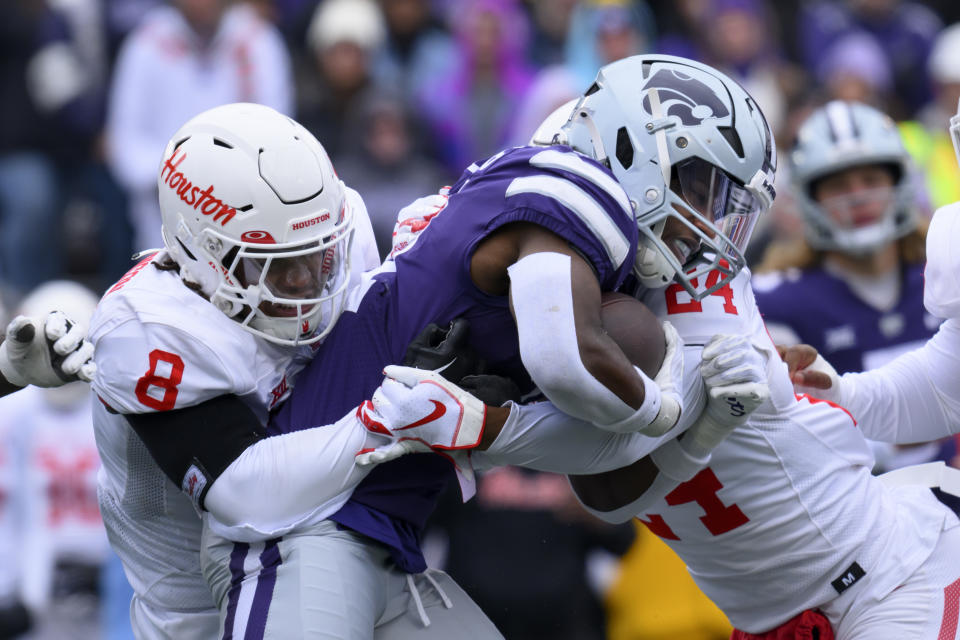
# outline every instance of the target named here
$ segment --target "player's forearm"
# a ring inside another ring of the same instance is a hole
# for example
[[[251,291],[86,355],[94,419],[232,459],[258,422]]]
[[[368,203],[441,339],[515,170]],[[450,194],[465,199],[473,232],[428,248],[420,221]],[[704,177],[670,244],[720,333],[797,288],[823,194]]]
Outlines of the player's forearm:
[[[369,434],[352,412],[336,423],[263,439],[243,451],[215,482],[206,495],[204,506],[221,525],[233,528],[231,535],[248,541],[280,535],[306,518],[334,512],[346,502],[355,486],[365,477],[369,469],[354,465],[356,453],[367,446]]]
[[[602,426],[619,423],[629,418],[647,403],[654,405],[659,398],[655,385],[646,383],[613,341],[604,335],[600,322],[600,305],[599,288],[592,273],[577,275],[582,262],[558,253],[544,252],[527,256],[510,267],[510,298],[517,324],[520,354],[525,367],[538,387],[559,409],[572,416]],[[654,409],[649,421],[657,415]]]
[[[644,456],[654,449],[660,441],[635,433],[619,434],[598,429],[591,423],[574,418],[547,402],[528,405],[511,404],[509,413],[501,428],[492,427],[488,424],[479,450],[473,454],[474,465],[478,468],[512,465],[553,473],[576,474],[605,471],[625,466]]]
[[[960,320],[952,319],[944,323],[939,332],[920,349],[906,354],[878,369],[864,373],[846,374],[841,378],[841,404],[848,409],[858,422],[865,436],[872,439],[901,444],[931,441],[960,432]]]

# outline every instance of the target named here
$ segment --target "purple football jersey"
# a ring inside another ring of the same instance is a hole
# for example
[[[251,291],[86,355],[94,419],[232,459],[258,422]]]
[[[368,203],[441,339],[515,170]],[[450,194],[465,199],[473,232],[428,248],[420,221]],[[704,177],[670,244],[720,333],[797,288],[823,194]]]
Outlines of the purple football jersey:
[[[885,312],[879,311],[862,301],[843,280],[822,269],[813,269],[786,273],[772,287],[761,284],[767,276],[755,279],[756,301],[765,321],[787,325],[798,335],[801,341],[813,346],[841,373],[862,371],[880,366],[903,351],[929,339],[937,330],[939,321],[926,312],[923,303],[923,265],[909,265],[902,270],[902,292],[894,308]]]
[[[536,223],[559,235],[592,264],[603,291],[615,291],[632,268],[638,233],[625,193],[606,168],[565,147],[520,147],[498,154],[480,166],[470,167],[452,189],[447,207],[423,231],[412,248],[396,258],[396,271],[380,273],[355,312],[345,313],[300,378],[291,397],[272,419],[271,428],[275,434],[334,422],[371,395],[382,380],[383,366],[402,362],[407,346],[430,322],[443,326],[458,316],[470,320],[470,344],[491,370],[518,377],[525,375],[520,361],[516,327],[506,297],[491,296],[475,288],[470,276],[470,261],[477,244],[498,228],[514,222]],[[427,567],[418,545],[422,529],[453,469],[445,458],[430,453],[404,457],[376,467],[354,492],[348,504],[331,519],[391,547],[396,564],[405,571],[420,572]]]

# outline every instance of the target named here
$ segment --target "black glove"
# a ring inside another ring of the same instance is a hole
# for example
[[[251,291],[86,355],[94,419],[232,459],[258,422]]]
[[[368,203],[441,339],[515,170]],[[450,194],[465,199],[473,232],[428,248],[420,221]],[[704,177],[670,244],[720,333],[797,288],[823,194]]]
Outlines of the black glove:
[[[469,375],[462,378],[458,383],[461,388],[475,396],[487,405],[498,407],[509,401],[519,403],[521,396],[520,388],[512,379],[502,376],[486,374],[487,375]]]
[[[409,344],[403,365],[428,370],[437,371],[447,380],[457,383],[465,376],[483,373],[484,364],[467,344],[469,333],[469,322],[462,318],[455,318],[445,330],[432,322]]]
[[[17,637],[26,632],[32,628],[32,619],[30,613],[21,602],[16,602],[6,606],[0,606],[0,640]]]

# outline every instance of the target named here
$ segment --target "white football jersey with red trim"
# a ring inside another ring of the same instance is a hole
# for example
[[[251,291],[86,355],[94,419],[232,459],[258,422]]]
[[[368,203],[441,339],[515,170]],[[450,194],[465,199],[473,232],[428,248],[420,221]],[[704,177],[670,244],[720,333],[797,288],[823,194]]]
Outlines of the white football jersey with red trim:
[[[714,451],[709,466],[669,493],[661,503],[636,516],[680,554],[700,588],[720,607],[738,629],[755,633],[767,631],[806,609],[828,601],[850,588],[864,575],[870,575],[874,588],[894,590],[930,555],[944,527],[956,523],[956,517],[923,487],[888,488],[871,475],[872,453],[853,419],[844,409],[813,398],[795,398],[785,365],[781,362],[765,330],[745,271],[723,288],[699,302],[693,300],[676,284],[647,293],[642,300],[661,318],[672,322],[687,344],[703,344],[715,333],[735,333],[752,336],[754,345],[767,356],[771,399]]]
[[[295,377],[312,355],[311,347],[283,347],[255,337],[184,285],[177,272],[158,270],[152,263],[159,255],[145,258],[106,292],[91,320],[89,337],[96,347],[97,377],[92,386],[99,400],[94,403],[94,428],[102,466],[98,478],[100,507],[111,544],[121,559],[136,596],[150,607],[138,632],[148,638],[164,624],[192,637],[208,636],[209,611],[216,624],[215,607],[200,570],[201,521],[191,499],[161,471],[122,414],[156,412],[192,406],[224,394],[240,396],[265,425],[269,412],[289,395]],[[351,246],[351,288],[358,284],[362,272],[379,265],[372,229],[358,194],[347,190],[358,211],[357,231]],[[191,615],[199,626],[190,627]]]
[[[91,397],[87,384],[76,383],[56,389],[27,388],[0,401],[0,432],[6,432],[8,462],[17,466],[19,487],[12,499],[22,505],[17,514],[18,538],[9,550],[17,556],[13,564],[23,566],[19,587],[23,600],[32,608],[43,610],[53,597],[54,574],[57,563],[64,560],[95,566],[106,560],[108,549],[97,501],[97,473],[100,466],[91,425],[90,407]]]
[[[135,593],[156,608],[172,610],[209,609],[215,607],[200,571],[199,558],[201,522],[191,499],[169,480],[157,466],[122,414],[164,411],[192,406],[225,394],[240,396],[265,424],[268,410],[288,394],[295,374],[307,361],[310,347],[294,349],[273,344],[255,337],[184,285],[177,272],[160,271],[151,263],[157,256],[146,258],[105,294],[92,318],[89,335],[95,345],[98,374],[92,386],[99,400],[94,407],[94,427],[103,466],[99,478],[99,501],[111,544],[123,562]]]

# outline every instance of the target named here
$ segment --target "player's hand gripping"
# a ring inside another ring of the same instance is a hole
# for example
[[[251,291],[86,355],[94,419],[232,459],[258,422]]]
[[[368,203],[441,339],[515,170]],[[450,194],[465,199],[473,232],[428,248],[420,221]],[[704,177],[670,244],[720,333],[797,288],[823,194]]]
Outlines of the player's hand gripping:
[[[661,407],[655,419],[647,426],[638,431],[643,434],[654,438],[664,434],[676,425],[680,417],[682,404],[682,395],[680,388],[683,375],[683,341],[674,327],[667,320],[661,323],[665,340],[665,355],[660,369],[653,379],[661,391]]]
[[[455,451],[477,447],[483,435],[486,418],[486,407],[481,401],[447,380],[436,372],[408,367],[388,366],[384,371],[386,378],[370,400],[359,407],[357,415],[366,428],[389,439],[387,443],[374,449],[359,452],[356,460],[359,465],[379,464],[409,453],[433,451]]]
[[[683,437],[684,448],[695,456],[705,455],[719,444],[735,428],[745,423],[749,417],[770,395],[765,362],[762,356],[751,344],[747,337],[739,335],[715,335],[702,351],[701,373],[707,389],[707,403],[703,413]]]
[[[839,376],[836,371],[812,346],[803,344],[784,347],[777,344],[777,351],[787,366],[795,392],[799,394],[808,393],[817,397],[840,404],[844,404],[841,397],[842,387]]]
[[[419,198],[401,209],[398,213],[393,233],[391,251],[387,259],[391,260],[411,247],[414,243],[422,230],[426,228],[431,220],[447,205],[449,186],[444,186],[438,193]]]
[[[0,346],[0,372],[9,383],[19,386],[35,385],[42,387],[56,387],[68,382],[79,380],[91,382],[96,372],[96,367],[93,361],[94,349],[93,344],[86,340],[81,327],[68,319],[61,311],[53,311],[42,319],[20,316],[13,319],[7,327],[5,339]]]

